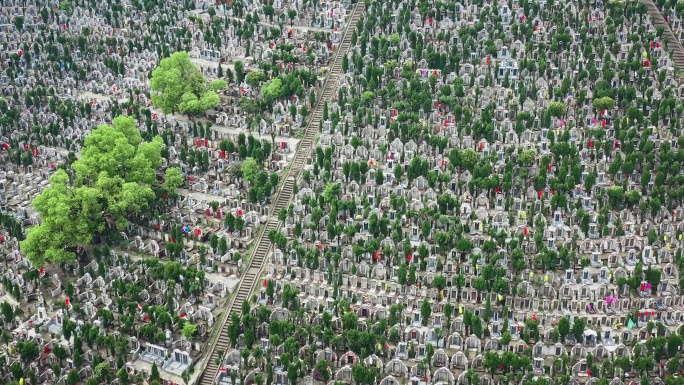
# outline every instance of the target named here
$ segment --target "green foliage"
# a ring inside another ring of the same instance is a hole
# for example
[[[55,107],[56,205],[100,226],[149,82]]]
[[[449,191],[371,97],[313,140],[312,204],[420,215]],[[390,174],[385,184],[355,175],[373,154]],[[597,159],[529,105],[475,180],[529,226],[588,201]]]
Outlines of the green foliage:
[[[76,369],[71,369],[68,374],[67,376],[66,383],[68,385],[77,385],[80,380],[80,378]],[[122,382],[122,385],[128,385],[128,382]],[[121,369],[125,371],[125,367]]]
[[[524,150],[520,153],[519,158],[519,162],[525,165],[530,165],[534,162],[536,157],[536,153],[535,150],[530,149],[528,150]]]
[[[483,319],[486,321],[484,322],[489,322],[489,320],[491,317],[491,295],[487,295],[486,300],[483,316]]]
[[[480,317],[473,315],[471,318],[471,322],[472,326],[473,334],[480,338],[483,336],[483,328],[482,323]]]
[[[98,381],[104,381],[106,382],[109,376],[110,368],[109,363],[103,362],[99,364],[94,368],[94,378]],[[155,370],[157,370],[156,377],[151,377],[154,378],[159,379],[159,373],[154,363],[152,369],[153,375]]]
[[[607,193],[611,207],[615,209],[620,209],[625,196],[623,188],[620,186],[613,186],[607,189]]]
[[[405,265],[403,264],[402,263],[399,267],[398,272],[398,283],[402,285],[405,285],[407,282],[407,273],[408,273]]]
[[[475,150],[468,148],[460,153],[460,166],[472,172],[472,168],[473,169],[477,163],[479,156]]]
[[[184,337],[188,339],[192,339],[194,336],[197,330],[197,326],[189,322],[185,322],[181,331],[181,333]]]
[[[239,100],[240,107],[243,111],[249,114],[255,114],[259,112],[260,110],[259,104],[257,100],[245,97],[241,97],[240,102]]]
[[[432,313],[432,307],[430,303],[426,300],[421,304],[421,310],[420,308],[422,322],[423,326],[427,326],[430,317]]]
[[[345,330],[357,330],[358,326],[358,318],[357,314],[352,311],[346,311],[343,316],[342,319],[342,323],[344,331]]]
[[[550,102],[548,106],[548,110],[551,115],[556,117],[558,118],[562,117],[566,114],[567,108],[565,104],[566,103],[558,102]]]
[[[261,89],[261,93],[265,103],[270,104],[280,98],[290,98],[296,96],[301,99],[305,97],[305,87],[310,87],[316,82],[316,75],[310,71],[302,70],[296,70],[287,74],[282,74],[275,78],[265,83]],[[253,75],[252,84],[258,85],[265,79],[258,75]],[[250,81],[249,76],[253,73],[261,73],[259,72],[253,72],[248,75],[247,81]],[[315,92],[312,87],[311,92]],[[315,93],[314,95],[314,100],[315,102]]]
[[[0,213],[0,226],[10,234],[10,236],[17,238],[20,240],[24,240],[24,235],[22,231],[22,227],[20,222],[16,218],[11,215],[3,213]]]
[[[593,108],[598,111],[611,109],[615,106],[615,102],[612,98],[605,96],[593,100],[592,103]]]
[[[243,178],[248,181],[252,185],[256,183],[261,170],[259,166],[254,158],[248,157],[242,162],[240,167],[242,174]]]
[[[4,320],[7,324],[11,323],[14,319],[15,317],[15,313],[13,308],[11,304],[6,301],[3,301],[0,305],[0,312],[2,313]]]
[[[265,102],[269,104],[279,98],[282,94],[282,80],[279,78],[275,78],[265,84],[262,88],[261,93],[264,98]]]
[[[317,361],[316,366],[316,372],[317,370],[319,376],[323,378],[324,382],[327,383],[330,378],[331,374],[331,372],[328,366],[328,362],[322,359]]]
[[[236,61],[234,64],[234,69],[236,77],[237,83],[242,83],[245,78],[244,67],[244,63],[241,61]]]
[[[326,185],[324,191],[322,195],[326,202],[332,202],[332,200],[340,196],[341,192],[341,187],[338,183],[333,183],[331,184]]]
[[[29,362],[37,359],[40,353],[40,349],[38,345],[31,342],[27,342],[19,341],[16,345],[17,350],[19,353],[20,357],[23,362]]]
[[[263,82],[267,80],[267,77],[265,73],[261,71],[252,71],[247,74],[246,79],[247,84],[248,84],[253,87],[257,87]]]
[[[72,263],[75,259],[78,246],[91,243],[94,236],[106,236],[119,231],[127,226],[131,217],[147,208],[156,197],[150,185],[156,182],[156,169],[162,165],[161,150],[163,141],[157,137],[150,142],[143,142],[132,117],[119,117],[114,119],[114,126],[99,126],[87,137],[79,159],[72,164],[73,177],[60,168],[52,177],[50,186],[34,199],[33,205],[42,219],[42,224],[27,230],[27,239],[20,243],[22,250],[34,266],[42,266],[45,262],[56,263]]]
[[[213,87],[207,81],[196,66],[192,63],[187,52],[175,52],[172,56],[161,60],[159,67],[152,72],[151,85],[152,89],[158,93],[152,93],[152,99],[155,105],[163,110],[166,114],[179,112],[189,115],[199,115],[219,104],[220,100],[217,94],[211,90]],[[220,86],[219,82],[213,86]]]
[[[117,181],[103,181],[101,173],[105,172],[108,177],[120,177],[125,183],[144,183],[151,184],[156,181],[156,169],[160,167],[162,163],[161,150],[163,142],[159,136],[150,142],[144,142],[136,126],[135,119],[121,116],[114,119],[113,126],[103,125],[93,130],[90,136],[86,137],[84,146],[81,152],[81,157],[71,165],[75,172],[76,185],[96,186],[99,181],[109,185]]]
[[[210,83],[210,87],[213,91],[217,92],[222,90],[226,88],[227,87],[227,83],[226,81],[221,79],[216,79],[218,80],[215,80]]]
[[[179,167],[171,167],[167,168],[165,174],[164,187],[167,191],[171,192],[183,185],[183,178]]]
[[[503,334],[500,341],[502,345],[507,346],[510,342],[512,338],[511,333],[507,331],[503,333]]]
[[[446,287],[447,283],[447,281],[446,277],[441,275],[438,275],[433,278],[432,286],[436,288],[441,291],[442,290]]]
[[[15,380],[18,380],[24,376],[24,371],[21,363],[17,361],[16,361],[11,365],[10,370]]]
[[[363,365],[354,365],[352,368],[352,376],[356,384],[361,385],[371,385],[375,383],[377,374],[375,368],[371,367],[367,367]]]
[[[178,111],[191,116],[195,116],[203,114],[206,111],[214,107],[220,103],[220,97],[214,92],[206,92],[199,96],[190,92],[182,94],[180,103],[178,106]]]
[[[573,321],[572,329],[572,333],[576,340],[577,341],[581,341],[583,336],[584,331],[586,327],[586,322],[583,318],[579,317],[575,317]]]

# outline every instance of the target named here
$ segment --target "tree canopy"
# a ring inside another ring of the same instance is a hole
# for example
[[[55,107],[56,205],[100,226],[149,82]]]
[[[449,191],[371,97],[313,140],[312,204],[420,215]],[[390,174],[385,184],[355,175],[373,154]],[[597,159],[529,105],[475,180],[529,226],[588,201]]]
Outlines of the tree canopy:
[[[33,265],[42,266],[45,262],[56,263],[71,263],[75,260],[77,247],[91,243],[95,236],[103,236],[125,228],[133,214],[147,208],[156,196],[152,188],[156,181],[156,171],[162,164],[162,140],[157,136],[150,142],[143,142],[132,117],[116,117],[113,126],[103,125],[98,127],[87,137],[79,159],[67,171],[60,169],[50,179],[51,185],[33,200],[33,204],[43,223],[27,230],[27,239],[21,242],[21,248]],[[178,188],[179,180],[175,177],[166,183],[167,188]]]
[[[593,108],[597,110],[606,110],[611,109],[615,106],[615,102],[612,98],[605,96],[604,97],[598,98],[593,100],[592,103]]]
[[[279,97],[281,96],[282,92],[282,81],[279,77],[270,81],[262,88],[262,92],[264,99],[267,103],[271,103]]]
[[[245,180],[252,184],[256,183],[260,170],[260,168],[255,159],[251,157],[247,157],[241,164],[241,171],[243,176]]]
[[[192,116],[201,114],[219,104],[220,100],[215,91],[219,90],[226,85],[225,81],[219,80],[209,83],[198,69],[191,61],[187,52],[175,52],[172,56],[161,60],[159,67],[152,72],[151,84],[152,90],[159,92],[151,95],[154,104],[162,109],[165,114],[178,112]]]

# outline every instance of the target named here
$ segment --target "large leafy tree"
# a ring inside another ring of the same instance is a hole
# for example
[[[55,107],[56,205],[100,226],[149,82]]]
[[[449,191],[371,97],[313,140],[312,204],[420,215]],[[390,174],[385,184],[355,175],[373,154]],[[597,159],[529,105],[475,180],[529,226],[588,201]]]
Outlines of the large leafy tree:
[[[152,89],[158,92],[152,95],[153,103],[162,109],[166,114],[179,112],[191,116],[199,115],[219,104],[221,100],[215,91],[225,87],[225,81],[219,80],[209,83],[198,69],[191,61],[187,52],[175,52],[171,57],[161,60],[159,67],[152,72],[151,85]]]
[[[110,178],[120,177],[125,183],[142,183],[151,184],[156,181],[156,169],[160,167],[162,163],[161,151],[163,142],[160,137],[156,137],[150,142],[143,142],[133,118],[120,116],[114,119],[113,126],[102,125],[96,129],[85,140],[85,145],[81,153],[81,157],[71,166],[75,172],[75,181],[77,185],[93,187],[101,181],[101,175],[104,171]]]
[[[124,228],[129,224],[129,218],[136,212],[146,209],[156,196],[151,186],[156,183],[156,171],[162,164],[162,141],[158,136],[150,142],[143,142],[132,117],[116,117],[113,126],[103,125],[97,128],[87,137],[79,159],[73,163],[71,171],[59,170],[51,179],[51,185],[33,200],[33,204],[43,223],[27,230],[27,239],[20,243],[22,250],[34,265],[41,266],[46,262],[55,263],[71,263],[76,259],[76,247],[93,242],[93,236],[106,236]],[[164,184],[166,189],[175,189],[179,183],[178,177]]]
[[[254,158],[248,157],[242,162],[241,167],[241,171],[244,178],[252,184],[256,183],[260,170],[259,166]]]

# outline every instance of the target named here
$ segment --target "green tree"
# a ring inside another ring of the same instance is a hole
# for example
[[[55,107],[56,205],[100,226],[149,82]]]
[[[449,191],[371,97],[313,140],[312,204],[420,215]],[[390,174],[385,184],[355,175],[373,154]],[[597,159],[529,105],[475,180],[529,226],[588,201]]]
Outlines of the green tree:
[[[322,194],[323,197],[326,202],[330,203],[333,199],[338,198],[341,193],[341,186],[337,183],[332,183],[326,185]]]
[[[77,385],[80,380],[78,373],[75,369],[71,369],[73,370],[70,370],[67,376],[66,383],[68,385]]]
[[[261,170],[255,159],[248,156],[241,164],[240,168],[242,173],[243,178],[253,185],[257,182]]]
[[[474,333],[477,337],[481,338],[483,334],[483,329],[481,320],[478,316],[474,315],[473,315],[471,319],[472,327],[473,335]]]
[[[677,355],[680,348],[684,342],[682,336],[676,333],[671,333],[667,340],[667,349],[669,357],[674,357]]]
[[[566,317],[561,317],[558,323],[558,330],[561,338],[565,338],[570,332],[570,322],[568,318]]]
[[[611,109],[615,106],[615,102],[612,98],[605,96],[593,100],[592,103],[593,108],[597,111],[607,110]]]
[[[317,361],[316,366],[316,370],[324,381],[324,383],[327,383],[330,378],[331,373],[329,368],[328,365],[327,361],[321,359]]]
[[[501,344],[506,347],[510,342],[512,338],[511,333],[507,331],[503,333],[503,334],[500,341]]]
[[[525,165],[531,165],[534,161],[536,157],[536,153],[535,151],[530,149],[531,150],[523,150],[520,154],[518,159],[520,163],[524,164]]]
[[[491,295],[488,294],[486,297],[486,301],[483,316],[483,320],[487,323],[488,323],[490,318],[491,318]]]
[[[246,79],[247,84],[248,84],[253,87],[258,87],[261,83],[262,82],[267,80],[267,78],[264,72],[260,71],[252,71],[247,74]]]
[[[22,361],[27,363],[36,359],[40,355],[40,350],[37,344],[30,342],[26,342],[20,341],[16,343],[16,347]]]
[[[42,220],[41,224],[27,230],[27,238],[21,244],[22,250],[34,266],[41,266],[47,261],[53,263],[72,263],[75,259],[78,246],[92,243],[95,236],[104,237],[117,233],[128,225],[131,218],[148,207],[155,198],[151,185],[156,183],[156,171],[162,164],[161,152],[163,141],[157,136],[150,142],[143,141],[132,117],[116,117],[113,126],[99,126],[87,137],[79,159],[72,164],[73,178],[63,169],[58,170],[50,179],[51,185],[35,198],[32,203]]]
[[[249,114],[255,114],[259,112],[260,110],[259,104],[257,100],[246,97],[241,97],[240,102],[239,100],[240,107],[243,111]]]
[[[564,116],[566,112],[567,108],[565,104],[562,102],[550,102],[548,106],[548,110],[551,115],[555,117],[560,118]]]
[[[399,284],[403,285],[406,284],[407,280],[407,270],[405,265],[403,264],[402,263],[399,267],[398,272],[398,280]]]
[[[254,376],[255,381],[256,385],[263,385],[264,383],[264,375],[261,373],[259,373]]]
[[[236,61],[234,64],[234,68],[236,79],[238,84],[242,83],[245,78],[244,67],[244,63],[241,61]]]
[[[99,382],[108,382],[109,373],[110,369],[110,363],[103,362],[98,364],[94,369],[93,375],[95,379]],[[155,363],[153,362],[151,379],[159,379],[159,373]],[[156,370],[156,376],[154,375]]]
[[[298,368],[299,366],[294,364],[290,364],[288,367],[287,372],[287,376],[290,382],[289,383],[293,385],[297,385],[297,380],[299,376],[298,373]]]
[[[3,301],[0,305],[0,311],[2,314],[6,324],[9,324],[14,320],[15,314],[14,310],[11,304],[6,301]]]
[[[265,102],[269,104],[282,96],[283,92],[283,84],[281,78],[276,78],[266,83],[262,88],[261,92]]]
[[[291,27],[293,24],[294,20],[297,16],[297,12],[295,9],[291,8],[287,10],[287,13],[289,18],[291,22]]]
[[[358,318],[357,314],[351,311],[346,311],[343,316],[342,319],[342,323],[344,331],[345,330],[357,330],[358,326]]]
[[[316,93],[314,88],[312,87],[309,93],[309,104],[312,109],[316,104]]]
[[[275,294],[275,281],[271,279],[267,281],[266,292],[270,299],[273,299]]]
[[[212,87],[199,70],[191,61],[187,52],[175,52],[172,56],[161,60],[159,67],[152,72],[151,87],[156,93],[151,94],[154,105],[161,108],[166,114],[179,112],[192,116],[201,114],[219,104],[220,100],[218,94],[212,91]]]
[[[169,192],[173,192],[177,188],[183,185],[183,178],[180,169],[177,167],[170,167],[166,169],[165,175],[164,188]]]
[[[218,248],[218,252],[220,255],[224,255],[227,252],[228,248],[228,244],[226,238],[227,237],[221,237],[219,240]]]
[[[370,367],[366,367],[362,365],[354,365],[352,368],[352,376],[356,384],[361,385],[370,385],[375,384],[376,376],[376,372],[374,368]]]
[[[75,172],[76,185],[96,186],[98,182],[102,182],[101,173],[105,172],[110,178],[119,177],[125,182],[152,184],[156,182],[156,169],[162,165],[161,149],[164,143],[160,137],[156,137],[150,142],[144,142],[136,126],[135,120],[131,117],[118,116],[113,122],[113,126],[102,125],[93,130],[90,136],[86,137],[84,146],[81,152],[81,157],[73,163],[72,167]]]
[[[680,357],[679,353],[675,353],[669,361],[667,365],[668,370],[671,374],[675,374],[679,370],[680,364]]]
[[[573,322],[572,329],[572,333],[578,342],[582,341],[583,334],[586,326],[586,322],[583,318],[579,317],[575,317]]]
[[[210,88],[212,91],[217,92],[221,91],[227,87],[227,83],[225,80],[219,79],[213,81],[209,83]]]
[[[14,379],[18,380],[24,376],[24,372],[23,367],[20,362],[16,361],[11,365],[10,370]]]
[[[438,275],[433,278],[432,286],[441,291],[442,290],[447,286],[447,281],[446,277],[441,275]]]
[[[23,31],[24,23],[24,17],[22,16],[15,16],[13,20],[13,23],[18,31],[21,32]]]
[[[443,308],[443,312],[447,322],[446,321],[446,325],[451,325],[451,319],[453,312],[453,307],[450,303],[446,302]]]
[[[275,11],[274,7],[270,4],[266,3],[268,4],[264,5],[262,9],[263,9],[264,15],[268,17],[269,21],[272,22],[273,20],[273,16],[275,15]]]
[[[421,309],[420,309],[422,321],[423,326],[427,326],[430,317],[432,312],[432,307],[430,303],[426,300],[425,299],[421,305]]]
[[[495,352],[491,351],[485,353],[485,356],[483,361],[482,366],[490,371],[491,374],[494,374],[495,370],[498,369],[499,365],[501,364],[501,360],[499,354]]]
[[[185,322],[181,331],[182,335],[189,340],[191,340],[194,336],[197,330],[197,326],[189,322]]]
[[[475,150],[468,148],[460,153],[460,165],[465,168],[471,171],[477,163],[479,156]]]

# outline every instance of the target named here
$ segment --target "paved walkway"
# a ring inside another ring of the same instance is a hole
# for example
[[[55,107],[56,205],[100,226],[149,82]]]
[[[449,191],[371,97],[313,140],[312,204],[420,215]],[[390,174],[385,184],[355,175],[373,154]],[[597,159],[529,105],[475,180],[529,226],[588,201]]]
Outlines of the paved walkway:
[[[117,96],[118,95],[108,95],[92,93],[91,91],[80,92],[79,96],[86,99],[87,100],[95,99],[99,101],[110,101],[111,99],[112,98]],[[124,93],[120,93],[118,96],[124,96],[123,98],[119,98],[118,101],[120,103],[124,103],[128,101],[128,96]]]

